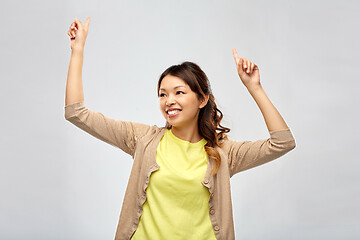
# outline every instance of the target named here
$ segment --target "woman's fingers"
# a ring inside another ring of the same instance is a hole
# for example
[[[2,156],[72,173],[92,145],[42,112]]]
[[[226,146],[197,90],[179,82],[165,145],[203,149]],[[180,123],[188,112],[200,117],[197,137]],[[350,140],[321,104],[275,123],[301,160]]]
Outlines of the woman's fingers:
[[[246,60],[246,72],[249,73],[250,71],[250,61],[248,60]]]
[[[68,30],[67,34],[68,34],[70,38],[72,38],[72,34],[70,30]]]
[[[243,64],[244,62],[242,58],[239,58],[237,66],[238,71],[241,75],[244,71],[243,70]]]
[[[74,37],[75,35],[75,30],[71,28],[70,27],[69,33],[70,31],[71,36]]]
[[[74,21],[70,26],[68,32],[68,34],[71,38],[75,38],[76,32],[77,29],[75,28],[76,24]]]
[[[243,70],[245,73],[248,66],[247,65],[247,59],[245,58],[243,58]]]
[[[251,61],[246,59],[247,58],[244,58],[243,69],[243,71],[249,74],[251,74],[253,71],[256,65],[252,62]]]
[[[69,31],[71,35],[72,38],[73,36],[73,39],[76,35],[76,30],[71,30],[73,29],[69,30]]]
[[[76,25],[82,25],[81,21],[79,19],[75,18],[74,17],[74,21]]]
[[[248,74],[252,74],[254,70],[257,70],[258,68],[256,64],[245,58],[240,58],[235,48],[234,47],[232,51],[233,53],[234,59],[236,63],[239,73],[244,73],[244,72]]]
[[[78,30],[82,30],[83,29],[83,25],[82,25],[81,21],[76,18],[75,19],[75,24],[77,25],[75,25]]]
[[[236,64],[238,65],[239,61],[239,57],[235,48],[234,47],[232,51],[233,53],[234,59]]]
[[[85,30],[86,33],[88,30],[89,24],[91,19],[88,17],[84,25],[81,22],[81,21],[76,18],[75,18],[73,23],[70,25],[69,29],[68,34],[71,38],[75,38],[76,36],[76,32],[79,30]]]
[[[84,28],[87,32],[88,30],[88,29],[90,22],[91,18],[89,16],[86,20],[86,22],[84,24]]]
[[[76,18],[75,19],[75,23],[78,30],[86,30],[87,32],[90,22],[91,19],[92,18],[88,17],[83,25],[82,22]]]

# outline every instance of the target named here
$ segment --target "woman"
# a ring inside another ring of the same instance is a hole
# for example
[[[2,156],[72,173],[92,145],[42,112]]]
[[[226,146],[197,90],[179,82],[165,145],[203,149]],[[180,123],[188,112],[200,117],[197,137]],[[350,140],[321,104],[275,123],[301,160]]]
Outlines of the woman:
[[[261,87],[258,67],[249,60],[239,57],[234,48],[233,53],[240,78],[261,110],[271,138],[255,141],[232,141],[225,135],[231,130],[220,125],[222,114],[216,105],[207,77],[197,64],[187,62],[172,66],[165,70],[158,81],[158,93],[160,109],[166,120],[166,127],[160,127],[127,121],[115,120],[85,107],[83,93],[81,76],[84,47],[90,21],[89,17],[83,25],[77,18],[70,26],[68,34],[71,38],[71,47],[72,51],[66,88],[65,111],[65,119],[97,138],[119,148],[132,156],[134,160],[120,216],[115,239],[235,239],[230,192],[230,177],[237,173],[260,165],[280,157],[295,147],[295,141],[290,130]]]

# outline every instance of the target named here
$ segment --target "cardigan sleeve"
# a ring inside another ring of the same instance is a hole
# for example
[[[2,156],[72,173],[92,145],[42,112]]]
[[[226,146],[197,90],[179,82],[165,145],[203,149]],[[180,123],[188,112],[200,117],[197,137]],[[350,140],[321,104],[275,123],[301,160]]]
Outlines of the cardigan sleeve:
[[[84,101],[73,103],[65,106],[65,119],[86,132],[95,137],[107,143],[120,149],[134,157],[135,147],[137,142],[140,138],[144,136],[151,130],[151,126],[140,123],[125,121],[118,120],[105,116],[101,112],[96,112],[86,107]]]
[[[296,147],[295,140],[292,134],[290,129],[277,130],[270,132],[270,138],[265,140],[249,141],[239,141],[225,140],[223,147],[227,154],[230,173],[230,177],[239,172],[261,165],[278,158]]]

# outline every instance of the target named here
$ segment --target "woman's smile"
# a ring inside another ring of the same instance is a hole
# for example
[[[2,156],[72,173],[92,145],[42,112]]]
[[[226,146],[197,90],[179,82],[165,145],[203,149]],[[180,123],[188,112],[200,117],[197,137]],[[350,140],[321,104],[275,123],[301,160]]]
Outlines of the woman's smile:
[[[168,116],[171,118],[176,116],[180,114],[181,111],[179,110],[173,110],[175,111],[170,111],[168,112]]]

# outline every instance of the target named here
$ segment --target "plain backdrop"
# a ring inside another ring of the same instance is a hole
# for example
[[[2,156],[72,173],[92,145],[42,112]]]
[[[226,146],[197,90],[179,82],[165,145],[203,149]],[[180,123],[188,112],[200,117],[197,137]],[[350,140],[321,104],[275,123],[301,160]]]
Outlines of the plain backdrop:
[[[235,175],[231,180],[236,239],[317,239],[360,239],[359,144],[359,43],[360,3],[356,1],[312,0],[287,1],[283,0],[219,1],[208,0],[154,1],[26,1],[0,1],[1,120],[0,215],[0,239],[75,239],[113,239],[133,159],[120,150],[93,137],[64,119],[65,86],[71,51],[67,31],[75,16],[83,22],[88,17],[92,17],[84,53],[83,82],[86,107],[110,117],[164,127],[165,121],[159,110],[155,86],[160,75],[170,65],[189,60],[199,64],[208,76],[219,108],[224,114],[223,125],[231,128],[230,138],[236,140],[255,140],[268,138],[269,134],[259,109],[237,74],[231,48],[236,48],[240,56],[249,59],[259,65],[261,82],[268,96],[287,122],[296,140],[296,148],[279,159]]]

